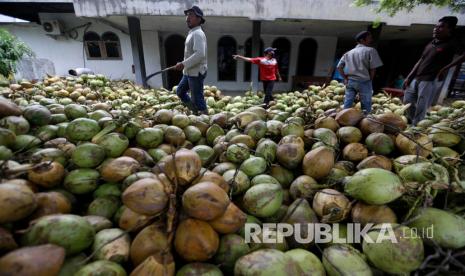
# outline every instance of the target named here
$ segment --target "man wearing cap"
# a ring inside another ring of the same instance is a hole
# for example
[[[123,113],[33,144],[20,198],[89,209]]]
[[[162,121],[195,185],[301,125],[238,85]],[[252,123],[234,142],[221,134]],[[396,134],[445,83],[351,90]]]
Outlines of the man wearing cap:
[[[447,16],[440,19],[433,30],[433,39],[424,49],[422,55],[405,80],[404,85],[405,92],[404,97],[404,104],[410,103],[411,105],[408,111],[407,117],[414,126],[420,121],[423,120],[429,107],[435,104],[439,96],[442,85],[445,75],[449,68],[461,63],[465,57],[461,56],[453,61],[454,55],[460,53],[460,48],[457,42],[453,40],[453,35],[458,19],[454,16]]]
[[[207,108],[203,93],[203,83],[207,73],[207,46],[206,37],[200,25],[205,23],[202,10],[196,6],[193,7],[184,11],[187,25],[190,30],[185,41],[184,60],[176,64],[175,69],[183,72],[183,76],[177,87],[176,93],[184,104],[185,105],[196,114],[208,114]],[[190,98],[187,92],[190,88],[191,92],[191,96]]]
[[[337,66],[338,71],[343,77],[346,84],[346,89],[344,103],[344,109],[350,108],[352,107],[357,93],[359,94],[362,110],[365,115],[371,112],[373,91],[372,86],[372,81],[375,75],[375,69],[383,65],[376,49],[369,46],[373,43],[373,39],[371,33],[367,31],[363,31],[356,35],[355,39],[358,43],[356,47],[343,55]]]
[[[276,48],[267,47],[264,51],[264,57],[260,57],[252,58],[246,57],[239,55],[232,55],[235,60],[240,59],[254,64],[258,64],[260,69],[260,79],[263,84],[263,89],[265,94],[264,101],[265,108],[268,108],[269,102],[273,100],[272,93],[275,81],[277,80],[281,81],[282,79],[280,75],[277,61],[274,57],[275,52]]]

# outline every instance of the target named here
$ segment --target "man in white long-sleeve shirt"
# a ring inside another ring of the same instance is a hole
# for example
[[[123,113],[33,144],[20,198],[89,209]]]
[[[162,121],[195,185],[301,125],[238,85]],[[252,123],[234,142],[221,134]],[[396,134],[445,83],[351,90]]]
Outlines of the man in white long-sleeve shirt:
[[[196,114],[208,114],[207,108],[203,93],[203,82],[207,73],[207,46],[206,37],[200,25],[205,23],[202,10],[196,6],[193,7],[184,11],[187,25],[190,29],[187,37],[185,41],[184,60],[176,64],[176,70],[183,71],[183,76],[177,88],[176,93],[185,105]],[[190,88],[191,92],[191,98],[187,93]]]

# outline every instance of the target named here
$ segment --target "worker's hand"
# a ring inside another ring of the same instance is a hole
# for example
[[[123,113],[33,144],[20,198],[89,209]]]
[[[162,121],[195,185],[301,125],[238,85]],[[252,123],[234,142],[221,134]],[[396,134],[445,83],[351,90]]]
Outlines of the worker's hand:
[[[282,82],[280,81],[282,81],[282,77],[280,75],[278,78],[278,81]]]
[[[184,66],[182,62],[178,62],[175,66],[175,70],[180,71],[182,71],[184,68]]]
[[[445,77],[447,75],[448,69],[442,68],[438,73],[436,77],[439,80],[443,79],[443,77]]]
[[[403,83],[402,87],[405,91],[407,89],[410,84],[411,81],[410,78],[406,78]]]
[[[239,57],[239,55],[232,55],[233,59],[237,60]]]
[[[347,85],[349,80],[348,81],[348,77],[346,75],[344,78],[344,84]]]

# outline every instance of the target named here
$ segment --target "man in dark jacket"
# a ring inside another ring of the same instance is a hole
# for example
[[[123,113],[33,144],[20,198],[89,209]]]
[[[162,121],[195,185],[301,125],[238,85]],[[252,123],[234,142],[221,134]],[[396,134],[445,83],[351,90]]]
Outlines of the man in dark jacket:
[[[439,96],[445,75],[445,71],[457,62],[453,60],[455,54],[459,54],[459,48],[456,42],[453,38],[453,34],[458,20],[455,16],[447,16],[440,19],[433,30],[433,39],[424,49],[422,55],[407,77],[404,82],[404,104],[411,104],[407,115],[412,124],[415,125],[424,118],[428,109],[431,105],[435,104]]]

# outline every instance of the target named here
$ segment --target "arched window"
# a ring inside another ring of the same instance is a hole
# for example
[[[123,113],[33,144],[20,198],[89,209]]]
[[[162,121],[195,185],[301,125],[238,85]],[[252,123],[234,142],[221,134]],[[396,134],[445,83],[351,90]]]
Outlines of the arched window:
[[[89,59],[121,59],[122,57],[120,42],[118,36],[112,32],[106,32],[100,37],[97,33],[93,32],[87,32],[84,36],[84,43],[88,60]]]
[[[218,76],[219,81],[236,81],[236,70],[237,64],[235,60],[231,56],[237,53],[237,44],[234,38],[230,36],[224,36],[219,39],[218,43],[217,54]]]
[[[289,69],[290,59],[290,53],[291,45],[290,41],[286,38],[281,37],[283,38],[278,38],[273,41],[272,46],[273,48],[277,48],[275,55],[276,61],[277,59],[280,74],[283,82],[287,82],[288,80]]]
[[[102,35],[102,39],[104,46],[105,51],[106,53],[106,57],[110,59],[113,58],[117,58],[115,59],[121,58],[121,48],[119,39],[117,35],[112,32],[107,32]]]
[[[299,46],[298,63],[297,71],[297,75],[302,76],[311,76],[314,74],[314,70],[315,64],[318,45],[314,39],[310,38],[305,38],[307,39],[302,40]]]
[[[245,49],[245,53],[243,54],[247,57],[252,57],[252,38],[248,38],[245,43],[244,47]],[[245,62],[244,65],[244,81],[250,81],[251,79],[251,63],[247,62]],[[263,41],[264,40],[260,39],[260,51],[259,55],[261,56],[263,55],[264,45]]]
[[[101,41],[100,37],[97,33],[93,32],[86,32],[84,36],[84,41],[86,50],[87,58],[90,59],[101,59],[103,55],[102,54],[101,44],[100,41]]]

